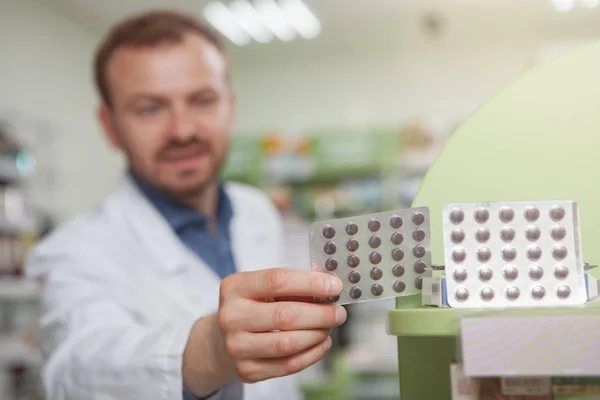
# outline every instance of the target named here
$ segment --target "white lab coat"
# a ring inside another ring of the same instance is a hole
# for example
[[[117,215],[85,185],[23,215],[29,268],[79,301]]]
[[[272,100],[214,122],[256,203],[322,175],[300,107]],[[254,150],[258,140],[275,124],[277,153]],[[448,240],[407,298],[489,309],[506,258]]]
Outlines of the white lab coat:
[[[43,380],[48,400],[81,400],[86,399],[135,400],[182,399],[182,355],[190,329],[198,318],[216,311],[218,307],[220,279],[210,268],[180,241],[159,213],[127,176],[116,190],[95,208],[64,224],[40,243],[30,256],[26,267],[27,275],[44,281],[43,308],[40,331],[40,347],[46,359]],[[237,184],[227,184],[226,189],[235,210],[231,228],[235,261],[239,270],[246,271],[282,266],[283,232],[277,213],[265,195],[255,189]],[[301,396],[293,377],[286,377],[244,386],[245,400],[299,400]]]

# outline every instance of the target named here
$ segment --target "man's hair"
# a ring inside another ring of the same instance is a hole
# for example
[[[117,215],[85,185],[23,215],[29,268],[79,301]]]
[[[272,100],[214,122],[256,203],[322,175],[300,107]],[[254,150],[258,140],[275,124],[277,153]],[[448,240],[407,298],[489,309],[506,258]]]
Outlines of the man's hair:
[[[94,78],[97,89],[104,103],[111,106],[111,100],[108,86],[106,69],[111,57],[116,50],[122,47],[151,47],[168,42],[178,43],[184,39],[185,35],[190,33],[199,35],[211,43],[221,52],[226,52],[218,36],[208,28],[190,15],[173,11],[155,10],[130,17],[116,24],[108,33],[97,50],[94,60]]]

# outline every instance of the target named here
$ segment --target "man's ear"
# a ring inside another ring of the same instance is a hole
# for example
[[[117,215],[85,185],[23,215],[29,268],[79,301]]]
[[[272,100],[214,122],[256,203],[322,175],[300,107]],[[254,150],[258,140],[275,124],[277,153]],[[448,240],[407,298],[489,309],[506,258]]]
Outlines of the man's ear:
[[[115,125],[113,115],[110,109],[106,104],[102,103],[98,108],[97,115],[105,135],[108,140],[113,148],[117,149],[121,149],[122,145]]]

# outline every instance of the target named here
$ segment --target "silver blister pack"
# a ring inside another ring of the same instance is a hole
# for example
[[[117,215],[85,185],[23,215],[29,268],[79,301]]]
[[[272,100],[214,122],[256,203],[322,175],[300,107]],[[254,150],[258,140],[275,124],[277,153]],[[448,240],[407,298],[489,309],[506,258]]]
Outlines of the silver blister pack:
[[[343,281],[344,288],[340,296],[321,300],[340,305],[420,293],[422,286],[422,277],[431,272],[430,229],[429,209],[424,207],[398,210],[346,218],[316,222],[312,224],[309,231],[311,266],[313,270],[336,275]]]
[[[578,205],[573,201],[534,201],[530,202],[503,202],[448,204],[443,211],[444,254],[447,278],[448,304],[455,308],[498,308],[551,306],[584,304],[587,299],[583,259],[580,235]]]

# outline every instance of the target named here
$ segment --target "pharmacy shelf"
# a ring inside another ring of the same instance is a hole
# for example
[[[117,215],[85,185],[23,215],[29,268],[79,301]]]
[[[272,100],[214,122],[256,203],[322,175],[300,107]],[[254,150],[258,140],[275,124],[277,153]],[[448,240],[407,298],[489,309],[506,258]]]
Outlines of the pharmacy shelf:
[[[451,389],[449,372],[450,364],[460,361],[466,366],[465,373],[474,376],[546,376],[550,371],[552,376],[566,376],[600,374],[600,350],[595,332],[600,328],[600,299],[577,307],[487,310],[463,310],[448,308],[422,307],[420,303],[420,295],[397,298],[397,309],[388,310],[387,333],[398,337],[398,353],[401,388],[403,398],[418,398],[422,400],[441,400],[450,398]],[[494,335],[504,331],[504,336],[490,340],[490,334]],[[585,369],[574,364],[584,361]],[[532,358],[527,362],[523,362],[526,357]]]
[[[41,295],[41,285],[36,281],[17,277],[11,278],[5,277],[7,278],[0,278],[0,301],[36,301]]]
[[[42,366],[43,358],[39,350],[24,341],[20,337],[6,336],[0,336],[0,367],[17,364],[25,364],[31,367],[37,367]]]

